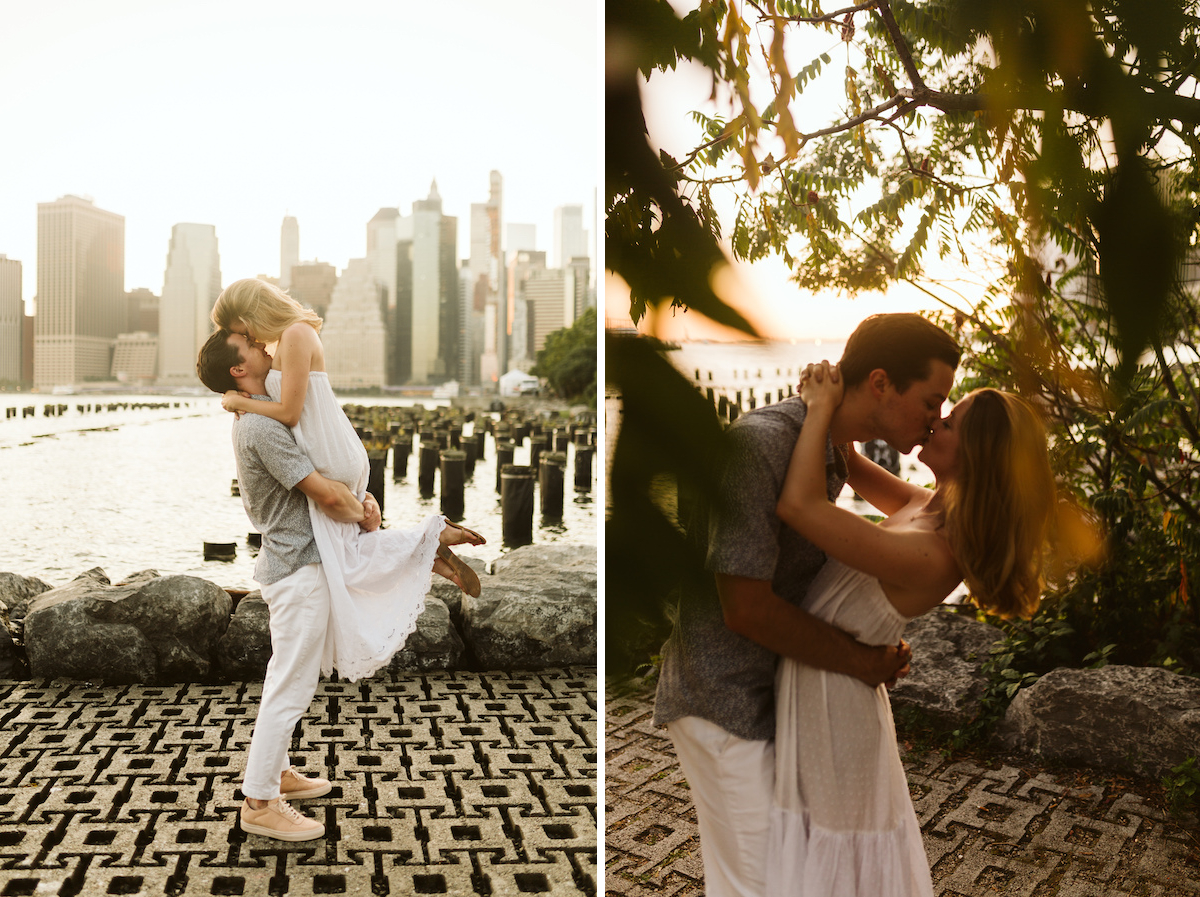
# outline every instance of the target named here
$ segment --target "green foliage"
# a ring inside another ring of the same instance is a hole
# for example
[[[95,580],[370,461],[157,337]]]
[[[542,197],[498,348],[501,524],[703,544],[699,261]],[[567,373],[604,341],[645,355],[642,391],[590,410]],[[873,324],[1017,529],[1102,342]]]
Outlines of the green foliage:
[[[596,392],[597,351],[596,308],[587,309],[570,327],[551,332],[546,337],[543,349],[538,352],[537,360],[532,372],[535,376],[546,377],[555,394],[564,399],[580,398],[594,403]]]
[[[1045,606],[1066,628],[1060,641],[1069,646],[1061,662],[1074,666],[1104,662],[1167,665],[1180,670],[1200,671],[1200,608],[1188,588],[1189,572],[1200,568],[1200,456],[1196,453],[1200,442],[1200,353],[1196,353],[1197,298],[1177,289],[1152,340],[1154,348],[1123,377],[1119,368],[1114,313],[1087,296],[1096,279],[1068,274],[1051,290],[1043,284],[1035,301],[1019,307],[983,303],[971,312],[965,334],[971,349],[962,366],[970,375],[961,386],[966,389],[987,385],[1019,391],[1044,410],[1052,441],[1052,459],[1066,506]]]
[[[1200,810],[1200,767],[1197,763],[1197,758],[1193,756],[1174,768],[1161,781],[1167,793],[1168,806],[1172,812],[1179,815]]]

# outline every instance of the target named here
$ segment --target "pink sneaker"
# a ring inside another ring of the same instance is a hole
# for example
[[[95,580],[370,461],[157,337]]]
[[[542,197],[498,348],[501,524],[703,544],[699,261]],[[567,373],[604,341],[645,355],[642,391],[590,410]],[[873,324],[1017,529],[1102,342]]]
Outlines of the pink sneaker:
[[[282,774],[280,786],[281,797],[289,801],[316,798],[328,794],[332,788],[330,781],[319,777],[305,777],[296,767],[292,766]]]
[[[244,832],[290,842],[305,841],[322,837],[326,831],[324,825],[299,813],[280,797],[268,802],[267,806],[261,809],[253,809],[247,800],[243,805],[240,812],[241,827]]]

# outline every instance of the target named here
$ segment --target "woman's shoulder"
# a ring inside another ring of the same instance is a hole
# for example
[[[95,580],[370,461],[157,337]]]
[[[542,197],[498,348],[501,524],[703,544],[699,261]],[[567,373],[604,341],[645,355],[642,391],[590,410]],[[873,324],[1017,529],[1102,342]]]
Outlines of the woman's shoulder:
[[[302,345],[320,345],[320,337],[315,328],[303,321],[298,321],[285,328],[280,337],[281,341]]]

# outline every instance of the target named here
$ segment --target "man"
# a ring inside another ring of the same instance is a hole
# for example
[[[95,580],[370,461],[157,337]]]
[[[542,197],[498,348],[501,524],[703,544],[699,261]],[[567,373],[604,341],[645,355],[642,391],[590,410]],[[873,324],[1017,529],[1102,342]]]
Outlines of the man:
[[[708,896],[764,894],[768,823],[774,783],[774,678],[777,656],[788,656],[814,667],[855,676],[873,687],[896,678],[907,664],[908,646],[868,647],[799,608],[809,585],[825,560],[824,553],[778,521],[775,510],[792,452],[807,413],[798,396],[743,415],[729,430],[732,454],[720,487],[721,502],[710,523],[707,565],[714,575],[707,588],[685,588],[672,634],[665,645],[654,722],[667,726],[697,808]],[[832,419],[827,450],[827,485],[830,502],[835,500],[847,480],[847,443],[881,438],[905,454],[927,438],[951,387],[961,351],[949,335],[918,315],[894,314],[866,318],[849,338],[840,365],[846,396]]]
[[[239,814],[243,831],[287,841],[302,841],[322,837],[326,827],[293,809],[287,801],[323,796],[332,789],[329,780],[305,777],[288,763],[287,748],[295,725],[310,704],[317,688],[330,609],[328,586],[313,535],[306,496],[312,498],[327,516],[342,522],[355,522],[368,533],[380,526],[380,508],[369,493],[361,504],[344,484],[319,475],[286,426],[260,414],[245,414],[234,420],[233,439],[241,496],[251,522],[263,537],[254,573],[270,612],[272,656],[268,666],[242,787],[246,800]],[[196,369],[203,383],[214,391],[240,390],[262,400],[269,400],[265,383],[272,361],[262,345],[245,336],[218,329],[201,349]]]

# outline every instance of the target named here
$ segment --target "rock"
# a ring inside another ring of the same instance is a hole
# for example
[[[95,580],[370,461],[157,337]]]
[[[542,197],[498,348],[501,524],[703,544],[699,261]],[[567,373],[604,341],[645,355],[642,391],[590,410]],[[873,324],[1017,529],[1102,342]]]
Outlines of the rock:
[[[228,594],[213,583],[191,576],[160,576],[153,570],[136,573],[122,583],[112,586],[103,571],[96,567],[64,586],[41,593],[29,606],[25,621],[25,643],[32,675],[37,678],[99,679],[111,683],[151,683],[197,681],[209,677],[216,644],[228,626],[232,603]]]
[[[480,598],[462,597],[463,637],[481,670],[526,670],[576,664],[595,664],[597,649],[596,616],[597,599],[596,552],[594,546],[555,544],[527,546],[513,551],[494,565],[495,574],[487,579]]]
[[[222,678],[232,680],[263,680],[272,652],[269,624],[269,609],[257,590],[243,597],[238,601],[234,614],[216,647],[216,672]]]
[[[0,679],[22,678],[24,672],[23,653],[13,639],[4,633],[0,633]]]
[[[937,726],[951,730],[975,719],[988,683],[981,668],[994,644],[1003,638],[1003,633],[997,628],[973,619],[966,615],[940,609],[922,615],[911,622],[903,634],[913,651],[912,673],[899,681],[889,694],[894,707],[917,710],[923,718]]]
[[[1115,665],[1093,670],[1056,669],[1016,695],[997,734],[1007,747],[1027,750],[1047,758],[1159,777],[1194,754],[1200,744],[1200,680],[1158,668]]]
[[[537,576],[572,570],[590,571],[594,578],[597,567],[597,548],[593,545],[574,543],[549,543],[523,546],[504,555],[494,562],[493,574],[510,578],[523,575]]]
[[[384,669],[373,678],[387,677],[410,672],[424,672],[436,670],[450,670],[458,668],[464,649],[463,639],[453,624],[450,610],[445,602],[431,594],[426,599],[425,609],[417,621],[417,627]],[[462,594],[456,587],[452,587],[458,594]]]
[[[14,637],[20,638],[24,627],[24,621],[29,603],[40,594],[51,589],[52,586],[39,579],[6,572],[0,572],[0,601],[6,609],[5,625]]]

